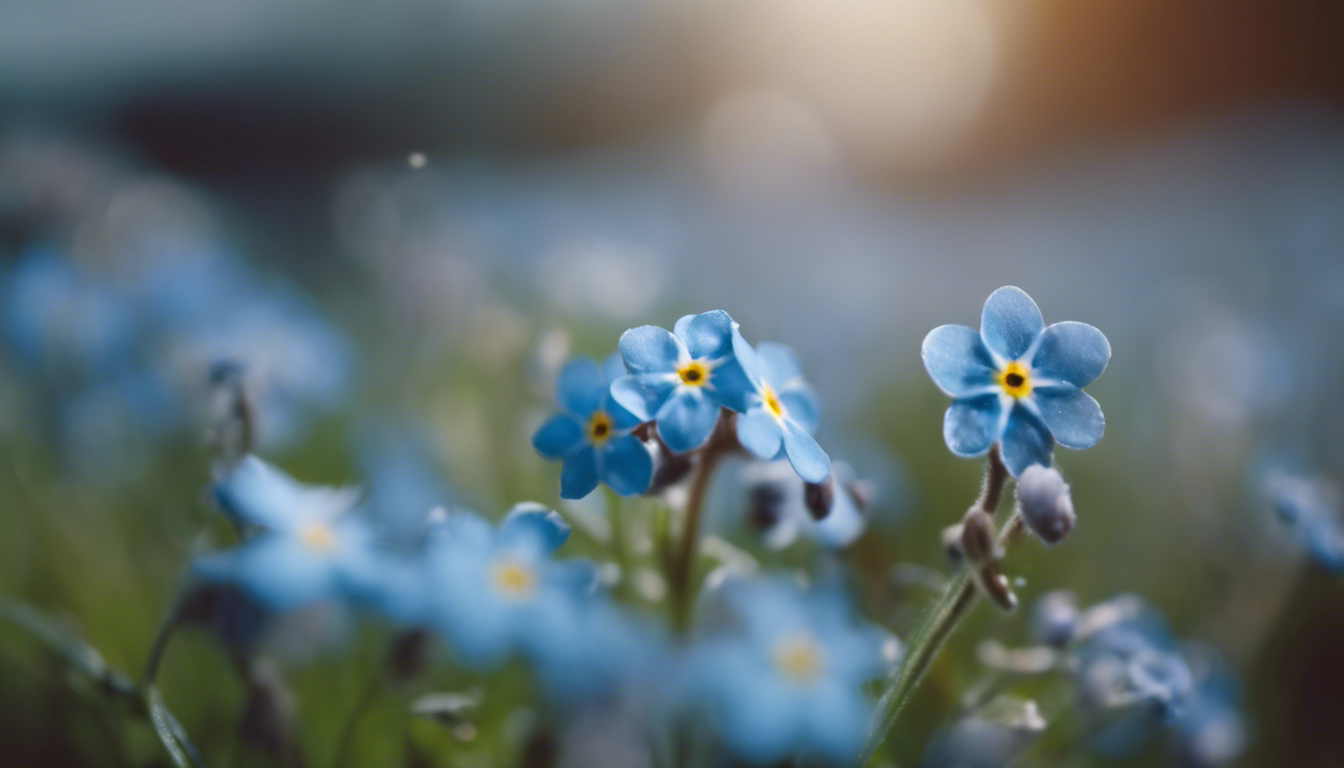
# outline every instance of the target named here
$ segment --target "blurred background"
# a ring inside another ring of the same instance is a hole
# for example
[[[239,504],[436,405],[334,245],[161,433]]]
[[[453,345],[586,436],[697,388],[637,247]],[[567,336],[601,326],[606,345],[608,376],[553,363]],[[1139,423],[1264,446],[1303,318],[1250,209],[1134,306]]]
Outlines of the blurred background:
[[[424,435],[435,472],[460,500],[497,513],[519,498],[555,503],[557,468],[534,455],[527,438],[549,409],[550,376],[568,354],[609,355],[621,330],[716,307],[730,311],[750,340],[780,340],[797,348],[826,408],[821,443],[878,481],[882,493],[852,560],[880,586],[899,562],[944,568],[937,534],[971,503],[980,466],[948,454],[940,436],[944,403],[918,358],[923,334],[943,322],[977,325],[983,298],[1005,283],[1028,290],[1050,321],[1081,320],[1105,330],[1115,354],[1093,391],[1109,418],[1106,439],[1086,453],[1059,452],[1081,520],[1066,546],[1027,545],[1011,561],[1024,599],[1064,586],[1088,603],[1133,590],[1163,608],[1178,634],[1216,646],[1241,672],[1249,739],[1241,766],[1344,764],[1333,726],[1344,717],[1343,582],[1314,567],[1269,511],[1260,482],[1271,469],[1344,480],[1344,259],[1344,7],[1332,2],[859,0],[710,3],[428,0],[298,5],[242,0],[195,6],[140,0],[128,4],[9,2],[0,9],[0,589],[64,617],[121,667],[136,670],[185,560],[200,547],[209,454],[200,444],[209,364],[223,356],[245,360],[261,400],[262,452],[308,482],[357,482],[374,473],[387,425]],[[20,764],[107,765],[104,717],[62,686],[60,669],[19,637],[0,629],[0,752]],[[206,639],[184,641],[164,670],[165,693],[209,750],[222,750],[243,695]],[[979,610],[927,687],[907,753],[949,717],[979,635],[1020,636],[1020,619]],[[331,742],[350,656],[305,644],[294,674],[308,740]],[[869,608],[901,633],[913,608],[887,604],[875,586]],[[463,766],[487,753],[449,737]],[[150,742],[116,747],[122,755],[155,754]],[[433,754],[440,735],[411,732]]]

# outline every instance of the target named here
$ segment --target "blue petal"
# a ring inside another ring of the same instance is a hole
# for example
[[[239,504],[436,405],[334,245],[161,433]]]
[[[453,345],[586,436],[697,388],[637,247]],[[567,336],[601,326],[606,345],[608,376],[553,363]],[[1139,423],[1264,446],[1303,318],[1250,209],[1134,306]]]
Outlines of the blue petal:
[[[729,409],[740,412],[746,410],[752,394],[756,393],[758,387],[752,381],[740,359],[735,357],[714,367],[711,373],[708,389],[711,396],[720,404]]]
[[[753,388],[759,386],[763,373],[762,364],[756,350],[747,342],[738,329],[734,328],[732,334],[732,344],[734,356],[742,372],[749,381]]]
[[[307,520],[333,518],[353,507],[358,497],[354,489],[304,485],[273,466],[254,456],[246,456],[213,486],[214,495],[225,513],[242,522],[276,529],[291,528]]]
[[[954,400],[945,413],[944,424],[945,443],[954,454],[964,457],[983,455],[1000,436],[1002,405],[997,394],[988,394],[975,397]]]
[[[567,499],[577,499],[585,497],[597,487],[599,480],[595,450],[590,444],[564,458],[561,475],[561,497]]]
[[[632,429],[647,419],[641,418],[624,407],[608,392],[602,408],[611,418],[613,428],[617,431],[624,431]]]
[[[581,417],[586,417],[600,407],[607,394],[609,383],[603,371],[596,362],[588,358],[577,358],[566,364],[559,373],[557,384],[557,396],[560,404],[570,412]]]
[[[532,438],[532,445],[542,456],[553,459],[559,459],[576,449],[584,441],[585,429],[573,417],[566,414],[558,414],[552,417],[539,428]]]
[[[783,442],[786,453],[795,470],[804,481],[812,483],[820,483],[831,474],[831,464],[828,456],[815,439],[790,419],[784,419],[783,424]]]
[[[652,457],[649,451],[639,439],[633,436],[627,435],[611,439],[602,449],[602,479],[619,494],[626,495],[640,494],[647,490],[651,480],[653,468]]]
[[[661,409],[656,416],[658,434],[674,453],[684,453],[699,447],[706,441],[714,427],[719,411],[719,405],[697,389],[690,389],[676,393]]]
[[[776,419],[762,407],[753,407],[737,417],[736,430],[739,442],[749,451],[761,459],[766,460],[772,459],[779,454],[782,438],[782,431]]]
[[[820,407],[819,400],[811,389],[805,386],[796,385],[777,394],[787,414],[787,418],[795,422],[804,430],[810,434],[814,433],[820,424]]]
[[[840,765],[849,764],[854,761],[863,745],[872,715],[872,707],[859,685],[831,679],[813,689],[809,698],[809,716],[803,721],[807,745],[831,764]]]
[[[760,360],[762,374],[765,380],[777,389],[785,387],[796,379],[801,379],[803,375],[801,365],[794,350],[787,346],[776,342],[763,342],[757,346],[756,351]]]
[[[1033,363],[1036,374],[1044,378],[1061,380],[1083,388],[1098,378],[1105,369],[1111,355],[1110,344],[1102,332],[1089,324],[1069,321],[1052,324],[1044,330]]]
[[[1071,384],[1060,384],[1052,386],[1035,388],[1033,394],[1042,419],[1057,441],[1066,448],[1083,449],[1093,446],[1104,434],[1105,420],[1098,403],[1090,396]]]
[[[620,338],[618,345],[619,352],[630,374],[635,375],[647,373],[663,373],[674,372],[683,349],[681,342],[669,331],[655,326],[647,325],[625,331]]]
[[[714,310],[693,316],[686,316],[678,320],[674,328],[676,336],[683,340],[691,357],[695,359],[717,359],[731,354],[733,350],[733,341],[732,334],[736,324],[724,310]]]
[[[1039,309],[1033,300],[1019,288],[1008,286],[995,290],[986,301],[982,315],[981,334],[985,344],[993,352],[1008,360],[1016,360],[1025,354],[1041,333],[1044,327],[1043,319]]]
[[[619,352],[614,352],[605,359],[602,364],[602,368],[603,374],[608,382],[613,381],[628,374],[629,373]]]
[[[534,502],[523,502],[513,506],[499,525],[500,542],[507,543],[520,536],[532,536],[537,538],[545,551],[553,551],[565,542],[571,531],[571,526],[556,512],[541,504]]]
[[[930,331],[922,343],[921,354],[925,367],[934,382],[944,393],[954,397],[965,397],[979,393],[993,384],[996,366],[985,345],[980,333],[965,325],[942,325]]]
[[[1002,459],[1010,472],[1015,478],[1030,465],[1039,464],[1047,467],[1051,465],[1054,439],[1045,424],[1020,403],[1014,403],[1002,440]]]
[[[197,572],[207,579],[237,584],[262,604],[277,611],[288,611],[333,595],[336,587],[336,571],[330,557],[304,545],[294,537],[279,533],[267,532],[256,536],[234,550],[199,560],[196,565]]]
[[[611,384],[610,395],[615,402],[625,409],[639,421],[649,421],[665,403],[677,386],[674,382],[657,374],[638,377],[629,375],[618,379]]]

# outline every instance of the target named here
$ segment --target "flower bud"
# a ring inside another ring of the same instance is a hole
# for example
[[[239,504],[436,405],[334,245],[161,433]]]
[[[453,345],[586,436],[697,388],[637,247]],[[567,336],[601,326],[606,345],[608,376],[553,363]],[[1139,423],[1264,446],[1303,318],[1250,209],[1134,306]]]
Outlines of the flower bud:
[[[1062,648],[1068,645],[1073,639],[1079,612],[1076,595],[1063,589],[1045,593],[1037,600],[1030,623],[1030,632],[1034,641],[1051,647]]]
[[[1057,469],[1034,465],[1025,470],[1020,476],[1016,491],[1023,518],[1029,528],[1048,544],[1058,543],[1073,529],[1076,519],[1068,486]]]
[[[834,475],[829,475],[821,483],[806,483],[804,487],[804,495],[805,505],[812,517],[816,520],[823,520],[831,513],[835,499],[835,490]]]
[[[962,549],[961,541],[963,530],[963,526],[960,522],[944,529],[941,534],[941,539],[944,550],[949,560],[955,564],[961,564],[965,559],[965,554]]]
[[[781,521],[785,513],[785,493],[783,488],[776,483],[761,482],[750,489],[748,503],[748,524],[757,531],[770,531]]]
[[[995,528],[992,519],[988,513],[977,507],[970,510],[962,520],[961,548],[967,560],[974,565],[992,561],[996,555]]]
[[[693,467],[693,461],[689,455],[674,453],[658,440],[654,454],[654,468],[650,486],[645,493],[651,495],[658,494],[670,487],[683,481],[690,473]]]

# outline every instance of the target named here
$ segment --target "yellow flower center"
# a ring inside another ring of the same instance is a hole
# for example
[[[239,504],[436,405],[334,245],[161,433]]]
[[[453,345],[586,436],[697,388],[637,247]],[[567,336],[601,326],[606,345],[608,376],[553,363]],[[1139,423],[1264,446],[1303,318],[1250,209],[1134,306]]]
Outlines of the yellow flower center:
[[[611,417],[604,411],[599,410],[594,412],[590,418],[588,426],[588,434],[590,441],[596,444],[601,444],[611,437],[613,425]]]
[[[821,674],[824,664],[822,652],[811,638],[805,635],[785,638],[776,644],[773,651],[773,660],[778,669],[787,677],[799,683],[805,683],[813,681]]]
[[[497,589],[508,597],[519,598],[528,596],[534,591],[536,584],[536,577],[534,571],[524,564],[512,559],[502,559],[494,564],[491,574],[493,584]]]
[[[776,418],[783,418],[786,413],[786,411],[782,403],[772,387],[768,384],[763,383],[760,394],[768,411]]]
[[[698,360],[693,360],[681,366],[676,370],[682,383],[689,386],[703,386],[708,383],[710,371],[709,366]]]
[[[318,552],[327,552],[334,548],[336,541],[334,533],[328,525],[318,522],[310,522],[302,526],[298,532],[299,539],[308,548]]]
[[[998,374],[998,382],[1005,392],[1016,398],[1024,397],[1032,392],[1032,386],[1028,369],[1021,362],[1012,361],[1007,363]]]

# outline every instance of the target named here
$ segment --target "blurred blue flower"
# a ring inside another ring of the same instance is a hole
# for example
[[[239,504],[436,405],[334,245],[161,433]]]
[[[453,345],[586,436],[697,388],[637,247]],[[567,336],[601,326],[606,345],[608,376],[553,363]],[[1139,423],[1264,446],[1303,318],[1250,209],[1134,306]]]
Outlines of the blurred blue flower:
[[[376,567],[374,534],[365,522],[349,514],[357,502],[357,493],[352,489],[306,486],[254,456],[247,456],[214,484],[213,491],[222,509],[236,522],[258,529],[235,549],[201,556],[193,564],[194,573],[207,581],[237,585],[265,606],[278,611],[290,610],[322,599],[342,596],[348,584],[364,580],[366,570]]]
[[[456,494],[443,480],[436,468],[431,436],[420,429],[393,421],[364,423],[352,443],[368,490],[360,509],[378,530],[380,539],[405,551],[412,551],[419,546],[428,530],[430,516],[434,509],[455,507]]]
[[[842,764],[854,759],[867,734],[873,707],[862,686],[883,670],[882,646],[887,637],[881,630],[855,620],[843,595],[836,588],[805,591],[792,581],[778,578],[726,584],[716,596],[725,600],[733,626],[709,630],[687,653],[684,694],[692,711],[703,714],[735,755],[752,763],[774,763],[804,753]]]
[[[1075,450],[1090,447],[1102,437],[1105,419],[1097,402],[1081,390],[1101,375],[1112,353],[1106,337],[1094,327],[1080,322],[1061,322],[1045,327],[1039,308],[1025,292],[1011,285],[994,291],[984,305],[980,332],[961,324],[936,327],[926,337],[921,348],[925,366],[937,386],[954,399],[944,418],[944,439],[954,455],[970,457],[984,454],[996,442],[1001,444],[1004,463],[1015,477],[1032,464],[1051,465],[1054,442]]]
[[[735,326],[732,330],[733,351],[751,386],[743,399],[741,412],[736,421],[737,436],[742,445],[759,458],[769,461],[784,453],[800,477],[811,483],[821,483],[831,472],[830,459],[812,436],[819,424],[820,406],[815,395],[803,378],[801,366],[794,351],[782,344],[767,342],[753,350]]]
[[[652,454],[640,439],[630,433],[642,421],[617,402],[611,393],[611,383],[626,373],[618,355],[612,355],[602,367],[588,357],[571,360],[560,372],[557,384],[557,398],[563,410],[543,424],[533,436],[533,446],[546,458],[562,459],[561,496],[568,499],[581,498],[591,493],[602,480],[623,496],[638,494],[648,489],[653,470]]]
[[[1337,574],[1344,573],[1344,519],[1341,515],[1341,500],[1338,488],[1325,480],[1298,477],[1276,472],[1266,479],[1266,492],[1274,509],[1283,523],[1300,536],[1313,559],[1329,572]]]
[[[616,401],[642,421],[656,421],[659,436],[673,452],[682,453],[695,449],[707,440],[716,423],[721,405],[737,411],[744,411],[747,394],[753,389],[734,354],[733,333],[737,325],[725,311],[716,310],[697,315],[687,315],[678,320],[672,332],[653,326],[641,326],[623,332],[618,345],[620,354],[630,375],[613,381],[611,392]]]
[[[556,561],[551,555],[567,538],[571,528],[554,512],[534,503],[517,504],[497,527],[477,515],[461,512],[451,514],[431,532],[425,551],[427,602],[430,624],[443,632],[459,658],[470,666],[487,667],[498,664],[517,651],[532,659],[547,658],[558,650],[547,646],[552,643],[583,642],[583,634],[572,630],[577,615],[596,587],[596,573],[591,563],[581,560]]]
[[[59,373],[82,380],[98,375],[133,350],[135,331],[132,307],[103,280],[82,271],[66,257],[46,248],[34,248],[25,253],[15,266],[0,294],[0,319],[9,342],[23,360],[50,373]]]
[[[668,667],[666,660],[669,649],[667,639],[658,625],[641,619],[601,595],[591,599],[578,601],[573,611],[555,614],[557,621],[550,625],[546,642],[537,644],[530,651],[532,663],[543,688],[551,697],[568,701],[606,696],[623,689],[649,689],[663,682],[660,677]]]
[[[1209,648],[1194,647],[1185,649],[1196,681],[1186,708],[1179,714],[1175,725],[1178,751],[1184,764],[1198,768],[1212,768],[1230,763],[1241,755],[1246,745],[1247,736],[1240,685],[1229,665],[1218,653]]]

